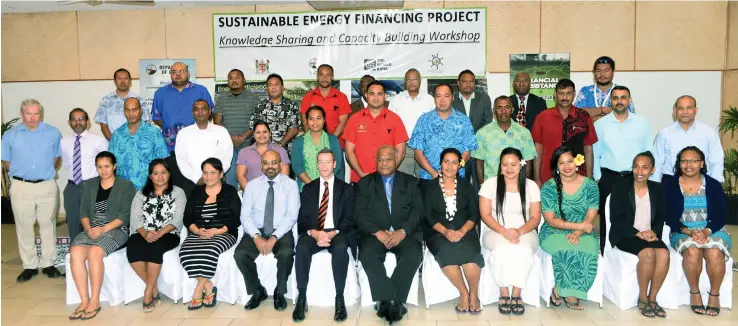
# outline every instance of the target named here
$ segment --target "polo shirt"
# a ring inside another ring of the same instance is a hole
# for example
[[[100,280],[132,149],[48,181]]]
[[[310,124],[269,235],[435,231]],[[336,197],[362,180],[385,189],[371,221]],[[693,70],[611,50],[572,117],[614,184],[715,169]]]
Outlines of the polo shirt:
[[[17,177],[29,180],[52,180],[56,175],[56,170],[54,166],[54,159],[62,156],[60,144],[61,142],[61,134],[58,129],[44,122],[40,122],[34,131],[30,131],[23,122],[19,124],[5,133],[2,138],[2,147],[1,160],[10,162],[9,173],[11,177]]]
[[[249,129],[249,125],[254,109],[260,98],[254,91],[244,89],[241,93],[237,95],[230,92],[223,94],[217,94],[213,114],[222,114],[222,124],[226,129],[230,135],[241,135]],[[234,149],[239,150],[248,146],[249,141],[245,141],[239,146]]]
[[[541,159],[541,168],[540,172],[541,182],[544,183],[552,177],[552,172],[550,164],[554,151],[564,144],[563,136],[564,130],[564,120],[560,113],[558,108],[555,107],[541,112],[536,118],[531,135],[535,143],[542,144],[543,148]],[[573,106],[572,107],[567,118],[568,123],[575,123],[568,130],[569,134],[576,134],[569,144],[577,153],[577,148],[581,148],[593,145],[598,139],[590,116],[583,110]],[[578,173],[586,176],[586,168],[583,166],[578,169]]]
[[[300,111],[302,114],[306,114],[308,108],[312,106],[319,106],[323,108],[326,114],[326,126],[328,133],[333,134],[339,123],[339,117],[347,114],[351,114],[351,108],[348,100],[345,94],[341,93],[337,88],[331,86],[329,93],[326,97],[321,96],[319,87],[306,93],[300,105]]]
[[[194,119],[192,115],[192,106],[195,101],[202,99],[207,101],[210,108],[214,107],[212,99],[207,88],[201,85],[189,82],[180,93],[171,83],[161,87],[155,92],[152,105],[152,120],[158,121],[162,121],[162,134],[168,149],[170,152],[174,151],[177,133],[184,127],[194,124]]]
[[[342,137],[343,140],[353,143],[357,147],[355,152],[360,167],[364,173],[372,173],[376,171],[376,154],[378,149],[382,146],[387,145],[394,146],[405,142],[409,139],[404,125],[400,117],[395,113],[385,108],[384,107],[376,118],[373,118],[368,108],[367,108],[351,116],[348,121]],[[360,178],[356,172],[351,170],[351,182],[358,182]]]

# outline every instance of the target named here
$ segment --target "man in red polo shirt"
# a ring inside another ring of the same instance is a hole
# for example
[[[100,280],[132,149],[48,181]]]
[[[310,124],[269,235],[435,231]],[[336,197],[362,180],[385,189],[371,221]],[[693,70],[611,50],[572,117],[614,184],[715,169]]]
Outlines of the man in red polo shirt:
[[[379,81],[373,81],[368,86],[366,94],[367,107],[351,116],[347,124],[342,139],[345,140],[347,161],[351,168],[351,182],[356,183],[361,178],[376,171],[376,154],[378,149],[386,144],[396,148],[396,159],[398,167],[404,157],[406,148],[405,143],[409,138],[401,118],[395,113],[387,109],[384,105],[386,97],[384,87]]]
[[[574,83],[568,79],[560,79],[556,86],[555,93],[556,106],[540,113],[537,117],[531,133],[538,156],[534,160],[534,179],[540,188],[552,176],[551,161],[554,151],[559,147],[565,144],[573,149],[576,154],[582,154],[585,159],[585,166],[577,168],[579,174],[592,178],[594,162],[592,145],[598,140],[590,115],[584,110],[572,105],[576,93]]]
[[[327,131],[340,139],[350,115],[352,111],[347,96],[332,86],[334,72],[333,67],[327,64],[323,64],[318,67],[317,74],[318,87],[306,93],[301,103],[300,108],[303,129],[306,133],[308,130],[306,114],[308,108],[312,106],[319,106],[323,108],[326,114],[325,120]],[[341,142],[342,147],[344,142]]]

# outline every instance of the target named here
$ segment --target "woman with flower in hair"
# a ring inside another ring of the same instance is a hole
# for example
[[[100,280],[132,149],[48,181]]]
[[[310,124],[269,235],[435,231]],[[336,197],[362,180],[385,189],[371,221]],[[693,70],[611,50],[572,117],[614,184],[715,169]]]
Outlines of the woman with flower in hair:
[[[542,209],[545,221],[540,231],[539,238],[541,248],[552,256],[555,284],[550,300],[555,307],[561,305],[562,296],[567,307],[576,310],[583,310],[580,299],[587,299],[587,294],[593,283],[597,273],[599,253],[599,243],[597,237],[592,233],[594,220],[598,212],[599,202],[599,191],[597,185],[591,178],[585,177],[577,173],[584,161],[583,155],[575,155],[572,149],[562,145],[554,152],[550,165],[553,177],[544,184],[541,191]]]

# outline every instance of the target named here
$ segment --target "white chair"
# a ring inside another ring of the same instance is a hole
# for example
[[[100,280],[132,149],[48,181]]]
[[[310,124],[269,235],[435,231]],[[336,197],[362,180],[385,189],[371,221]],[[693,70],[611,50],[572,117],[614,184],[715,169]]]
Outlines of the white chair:
[[[187,235],[187,229],[182,228],[180,234],[180,242],[179,246],[166,252],[163,256],[163,260],[159,276],[157,280],[157,285],[160,293],[171,299],[176,303],[182,298],[182,283],[184,270],[179,259],[179,250],[182,243]],[[124,289],[125,304],[128,304],[143,297],[145,289],[145,284],[132,268],[129,263],[124,266],[124,279],[126,285]]]
[[[359,273],[359,285],[362,290],[361,302],[361,306],[371,306],[376,301],[371,297],[371,293],[368,278],[360,262],[358,269]],[[417,270],[412,281],[406,303],[418,306],[419,278],[419,273]],[[396,256],[393,253],[387,252],[384,264],[388,276],[391,276],[397,264]]]
[[[421,280],[423,285],[426,308],[430,308],[431,305],[451,300],[459,297],[459,292],[445,275],[429,249],[424,245],[424,250],[422,266],[422,276]],[[462,275],[464,275],[463,270],[462,271]]]
[[[316,306],[327,307],[334,306],[336,293],[332,268],[332,256],[326,249],[313,255],[309,275],[309,279],[306,296],[308,304],[312,306]],[[350,306],[356,303],[361,293],[358,283],[356,264],[348,248],[349,261],[345,286],[344,291],[344,298],[346,306]],[[296,280],[295,277],[291,277],[292,281],[290,283],[292,289],[292,293],[298,293]],[[292,276],[297,275],[293,265]],[[293,305],[298,300],[296,295],[293,299]]]
[[[235,286],[234,280],[232,276],[232,269],[235,269],[240,277],[241,284],[245,287],[242,277],[238,271],[233,255],[237,245],[243,237],[243,228],[239,227],[237,241],[235,245],[224,252],[219,256],[218,263],[214,277],[211,280],[214,286],[218,288],[218,293],[217,298],[218,302],[224,302],[234,304],[238,298],[238,290]],[[184,268],[181,268],[182,282],[182,298],[185,303],[191,300],[197,283],[196,279],[189,278]]]
[[[124,289],[125,285],[124,274],[124,266],[128,264],[126,254],[126,250],[122,249],[112,253],[103,259],[104,269],[104,277],[100,294],[100,302],[107,302],[111,305],[118,305],[124,301]],[[77,304],[82,301],[75,285],[71,270],[70,261],[70,254],[65,255],[66,291],[66,304]],[[88,281],[88,291],[90,290],[89,279]]]
[[[622,310],[626,310],[636,306],[639,295],[639,289],[637,275],[637,265],[639,260],[637,256],[622,251],[616,247],[612,247],[609,240],[610,220],[610,195],[606,199],[605,222],[607,232],[605,240],[604,269],[604,296]],[[660,290],[656,299],[660,306],[667,309],[678,309],[677,294],[677,275],[674,271],[673,263],[670,263],[670,268],[663,285]],[[661,233],[668,237],[668,229]]]

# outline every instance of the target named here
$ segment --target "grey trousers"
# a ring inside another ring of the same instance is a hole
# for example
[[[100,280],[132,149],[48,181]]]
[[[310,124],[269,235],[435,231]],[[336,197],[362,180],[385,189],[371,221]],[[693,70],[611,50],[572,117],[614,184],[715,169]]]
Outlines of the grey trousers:
[[[70,240],[74,240],[77,235],[82,232],[80,209],[82,186],[81,184],[77,185],[69,181],[63,191],[64,199],[64,206],[66,214],[66,221],[69,233]]]
[[[413,176],[418,177],[419,171],[419,166],[415,160],[414,155],[414,150],[406,145],[406,150],[404,158],[402,162],[398,168],[398,170],[402,172]]]

